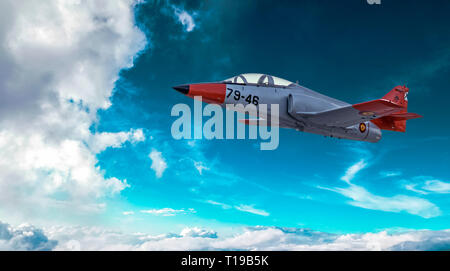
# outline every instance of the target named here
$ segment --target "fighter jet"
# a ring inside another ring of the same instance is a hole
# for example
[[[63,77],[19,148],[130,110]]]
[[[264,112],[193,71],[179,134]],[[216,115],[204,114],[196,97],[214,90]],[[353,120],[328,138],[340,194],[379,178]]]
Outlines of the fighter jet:
[[[410,89],[405,86],[396,86],[380,99],[355,104],[351,104],[329,97],[290,81],[266,74],[246,73],[219,82],[186,84],[173,87],[177,91],[192,98],[200,96],[204,102],[220,105],[224,107],[228,104],[252,104],[258,107],[263,104],[267,105],[267,119],[255,121],[249,119],[241,121],[249,125],[262,125],[264,120],[266,125],[272,125],[267,121],[275,111],[270,109],[272,104],[277,104],[279,108],[277,118],[279,127],[295,129],[300,131],[338,138],[370,142],[378,142],[382,135],[381,130],[386,130],[406,132],[406,120],[422,117],[420,115],[407,112],[408,102],[407,96]]]

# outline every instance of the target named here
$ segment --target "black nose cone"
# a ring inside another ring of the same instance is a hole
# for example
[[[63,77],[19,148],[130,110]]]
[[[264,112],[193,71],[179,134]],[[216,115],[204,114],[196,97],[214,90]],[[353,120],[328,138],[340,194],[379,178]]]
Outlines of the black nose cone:
[[[189,85],[178,85],[180,86],[176,86],[172,88],[183,94],[186,95],[189,93]]]

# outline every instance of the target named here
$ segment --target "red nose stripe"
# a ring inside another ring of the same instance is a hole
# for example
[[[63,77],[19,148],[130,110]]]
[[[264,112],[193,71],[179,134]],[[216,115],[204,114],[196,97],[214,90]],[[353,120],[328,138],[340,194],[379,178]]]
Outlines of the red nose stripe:
[[[216,83],[207,83],[203,84],[191,84],[189,90],[188,96],[194,98],[194,96],[202,96],[202,100],[207,103],[220,104],[224,103],[226,92],[226,84]]]

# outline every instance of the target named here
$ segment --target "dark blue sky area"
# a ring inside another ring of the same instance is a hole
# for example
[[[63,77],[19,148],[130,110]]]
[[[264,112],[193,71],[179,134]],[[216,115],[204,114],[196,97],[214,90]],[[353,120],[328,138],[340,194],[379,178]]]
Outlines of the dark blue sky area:
[[[449,72],[448,62],[449,56],[450,33],[447,1],[385,1],[380,5],[369,5],[361,0],[348,1],[280,1],[276,3],[269,1],[213,1],[185,4],[186,11],[197,12],[195,30],[187,34],[171,15],[165,1],[151,1],[137,10],[138,23],[150,35],[150,48],[137,62],[134,69],[123,73],[136,87],[147,91],[140,93],[142,103],[156,102],[162,109],[180,100],[177,94],[171,91],[170,86],[187,82],[199,82],[221,80],[246,71],[273,74],[292,81],[298,80],[301,84],[329,95],[353,103],[382,96],[397,84],[405,84],[411,88],[410,106],[421,110],[427,117],[433,114],[433,121],[445,121],[444,116],[432,113],[436,106],[444,106],[442,97],[447,95]],[[424,122],[427,128],[434,127]]]
[[[136,187],[128,196],[131,205],[163,207],[175,202],[181,206],[194,206],[203,220],[256,225],[303,226],[332,231],[364,231],[394,227],[419,228],[444,228],[449,222],[450,203],[444,193],[420,194],[404,187],[424,187],[429,180],[449,181],[449,126],[446,112],[448,107],[450,70],[450,1],[382,1],[382,5],[369,5],[363,0],[346,1],[163,1],[151,1],[138,7],[136,11],[138,26],[145,31],[150,41],[149,47],[137,60],[133,68],[122,72],[113,97],[113,106],[100,114],[99,130],[112,131],[142,127],[155,139],[131,153],[127,150],[103,153],[99,157],[101,166],[112,176],[125,178]],[[171,86],[187,83],[217,81],[246,72],[267,73],[292,81],[349,103],[357,103],[382,97],[396,85],[405,84],[409,87],[409,111],[421,114],[425,118],[409,121],[406,133],[385,132],[381,141],[376,144],[330,139],[289,130],[280,130],[280,147],[275,151],[263,152],[254,147],[255,141],[201,141],[194,150],[185,149],[185,142],[172,140],[169,130],[174,119],[170,114],[172,106],[178,103],[192,104],[191,100],[172,90]],[[244,203],[268,211],[269,216],[246,217],[205,204],[206,200],[236,204]],[[148,169],[148,153],[154,147],[167,159],[168,168],[161,181],[154,186],[154,176]],[[196,26],[188,33],[174,16],[170,4],[182,8],[192,15]],[[365,162],[354,181],[357,188],[343,191],[336,189],[347,187],[340,179],[352,165],[358,165],[359,160]],[[211,170],[198,177],[183,164],[187,158],[203,161]],[[398,202],[411,204],[418,201],[424,213],[398,208]],[[376,207],[377,202],[393,202],[392,206]],[[131,163],[127,170],[116,165]],[[223,182],[232,183],[223,187]]]

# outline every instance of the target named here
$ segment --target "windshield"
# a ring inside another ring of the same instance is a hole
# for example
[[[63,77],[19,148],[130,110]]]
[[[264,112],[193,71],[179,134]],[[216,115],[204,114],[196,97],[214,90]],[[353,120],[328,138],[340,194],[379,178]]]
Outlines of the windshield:
[[[273,76],[264,74],[254,73],[245,73],[247,74],[243,74],[236,76],[232,77],[223,81],[224,82],[228,83],[247,84],[253,84],[267,86],[281,86],[285,87],[290,86],[295,84],[287,80]]]

